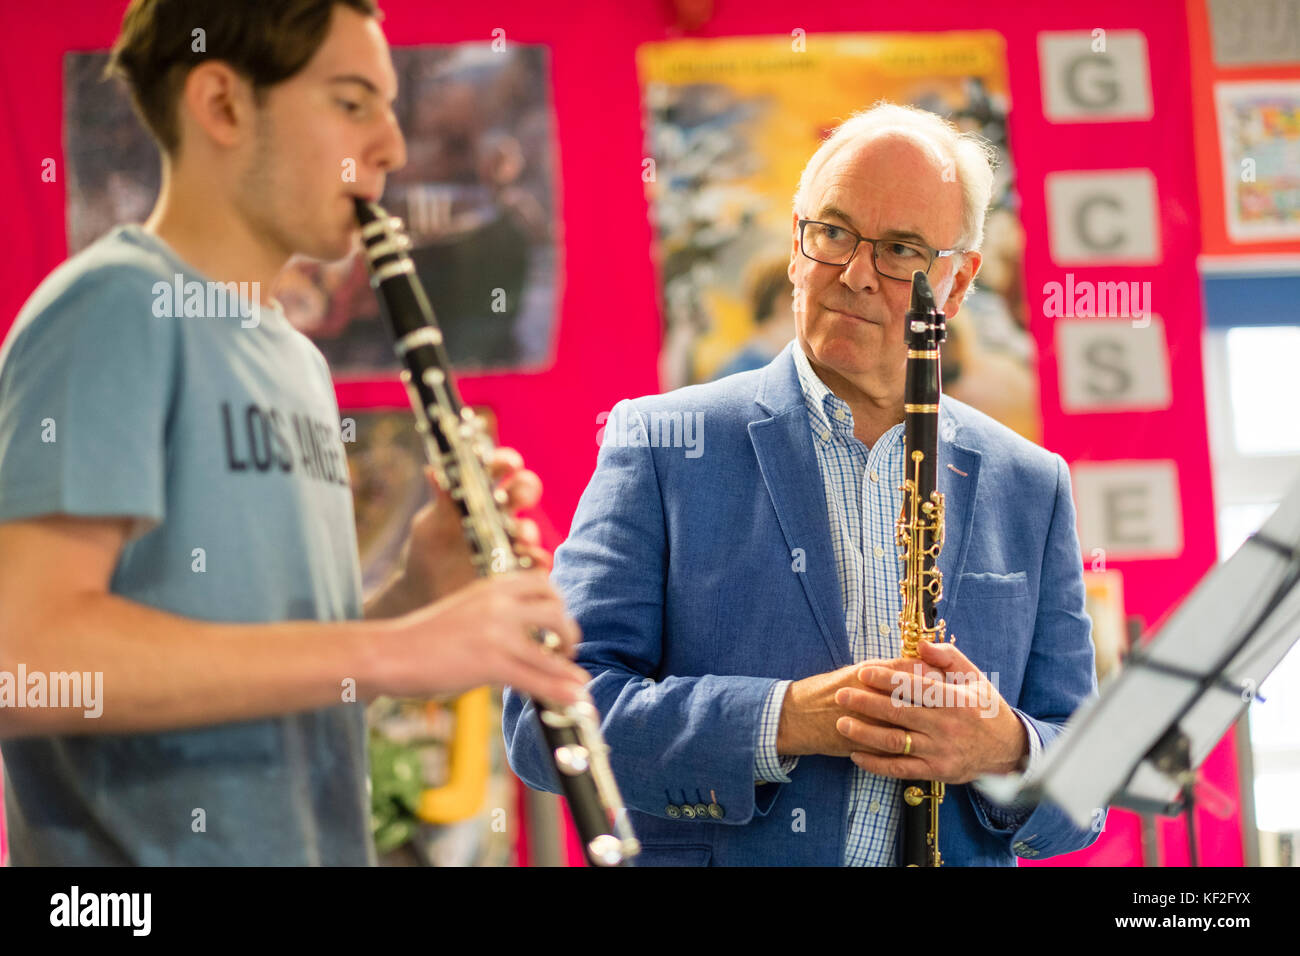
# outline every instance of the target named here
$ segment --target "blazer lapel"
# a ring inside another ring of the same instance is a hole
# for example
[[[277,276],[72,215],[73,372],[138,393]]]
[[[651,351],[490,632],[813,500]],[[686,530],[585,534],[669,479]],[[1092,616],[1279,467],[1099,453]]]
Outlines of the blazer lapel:
[[[790,348],[765,368],[755,402],[770,416],[753,419],[748,426],[757,461],[793,561],[802,553],[806,569],[797,575],[836,668],[852,664],[830,533],[824,489],[812,441],[811,430]]]
[[[938,606],[939,617],[945,616],[945,609],[954,605],[969,546],[981,459],[980,452],[957,444],[958,428],[949,406],[941,401],[938,452],[938,488],[944,496],[945,514],[945,541],[938,559],[938,566],[943,576],[943,597]]]

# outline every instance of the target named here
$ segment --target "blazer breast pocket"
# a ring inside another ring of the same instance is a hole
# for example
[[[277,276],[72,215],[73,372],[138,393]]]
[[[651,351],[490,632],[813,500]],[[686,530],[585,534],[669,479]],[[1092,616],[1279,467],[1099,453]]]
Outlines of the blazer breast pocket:
[[[958,591],[958,600],[962,603],[970,601],[1001,601],[1028,598],[1028,587],[1026,571],[1018,571],[1013,573],[969,572],[961,575]]]
[[[988,676],[1008,700],[1013,702],[1017,699],[1020,681],[1034,633],[1035,611],[1030,602],[1026,572],[1020,571],[1011,573],[974,572],[961,575],[955,606],[948,618],[948,633],[956,639],[966,656]]]

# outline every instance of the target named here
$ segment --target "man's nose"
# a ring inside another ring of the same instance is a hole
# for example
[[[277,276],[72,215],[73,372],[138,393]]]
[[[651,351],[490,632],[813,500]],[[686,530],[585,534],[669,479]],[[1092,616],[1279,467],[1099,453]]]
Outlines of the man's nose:
[[[375,164],[385,173],[395,172],[405,166],[407,159],[405,141],[395,115],[390,111],[384,127],[383,134],[373,153]]]
[[[858,248],[852,259],[841,271],[839,281],[853,292],[874,291],[879,287],[880,277],[875,267],[873,245],[864,241]]]

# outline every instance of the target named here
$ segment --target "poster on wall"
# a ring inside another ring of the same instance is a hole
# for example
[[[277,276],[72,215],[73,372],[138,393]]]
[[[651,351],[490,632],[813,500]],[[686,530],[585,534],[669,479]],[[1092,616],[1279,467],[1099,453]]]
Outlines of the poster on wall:
[[[1224,202],[1228,236],[1235,242],[1281,239],[1300,240],[1300,80],[1289,82],[1220,82],[1214,86],[1224,177]]]
[[[400,91],[393,108],[406,139],[407,165],[388,177],[383,205],[403,220],[413,243],[412,257],[443,330],[451,361],[461,370],[535,370],[550,364],[557,322],[559,261],[555,176],[557,163],[547,48],[513,43],[506,52],[493,52],[487,44],[466,44],[402,47],[392,51]],[[69,255],[79,251],[119,223],[144,221],[160,188],[158,153],[118,84],[101,80],[107,53],[67,53],[64,63],[64,123],[68,174],[67,223]],[[271,294],[281,302],[291,322],[315,341],[338,379],[389,378],[397,368],[360,253],[332,264],[295,258],[281,274]]]
[[[1300,107],[1300,61],[1294,53],[1299,35],[1283,13],[1288,4],[1244,3],[1234,0],[1186,0],[1196,161],[1200,207],[1202,264],[1216,270],[1257,270],[1261,262],[1293,261],[1300,250]]]
[[[927,108],[988,139],[999,152],[993,203],[987,219],[983,266],[975,289],[952,322],[944,356],[945,391],[983,410],[1033,440],[1039,437],[1039,391],[1035,348],[1028,332],[1023,287],[1023,233],[1019,219],[1015,169],[1007,139],[1008,87],[1003,37],[992,30],[917,34],[820,34],[813,39],[790,36],[667,41],[642,44],[637,56],[649,155],[643,171],[655,226],[660,288],[666,325],[661,363],[661,385],[671,388],[765,365],[794,334],[790,286],[786,275],[791,245],[791,201],[803,166],[825,136],[843,120],[881,100]]]

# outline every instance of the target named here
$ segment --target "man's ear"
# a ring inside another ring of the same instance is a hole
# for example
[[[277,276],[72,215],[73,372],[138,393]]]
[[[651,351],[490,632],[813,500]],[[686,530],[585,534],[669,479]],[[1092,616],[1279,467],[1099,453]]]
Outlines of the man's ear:
[[[223,61],[213,59],[204,61],[192,68],[186,77],[178,105],[180,129],[189,129],[190,133],[204,135],[216,146],[229,148],[238,144],[241,139],[251,134],[255,121],[256,105],[253,98],[251,83]]]
[[[953,285],[944,303],[943,310],[947,318],[951,318],[956,314],[969,287],[978,273],[982,262],[982,255],[976,251],[961,253],[962,264],[954,275]]]

